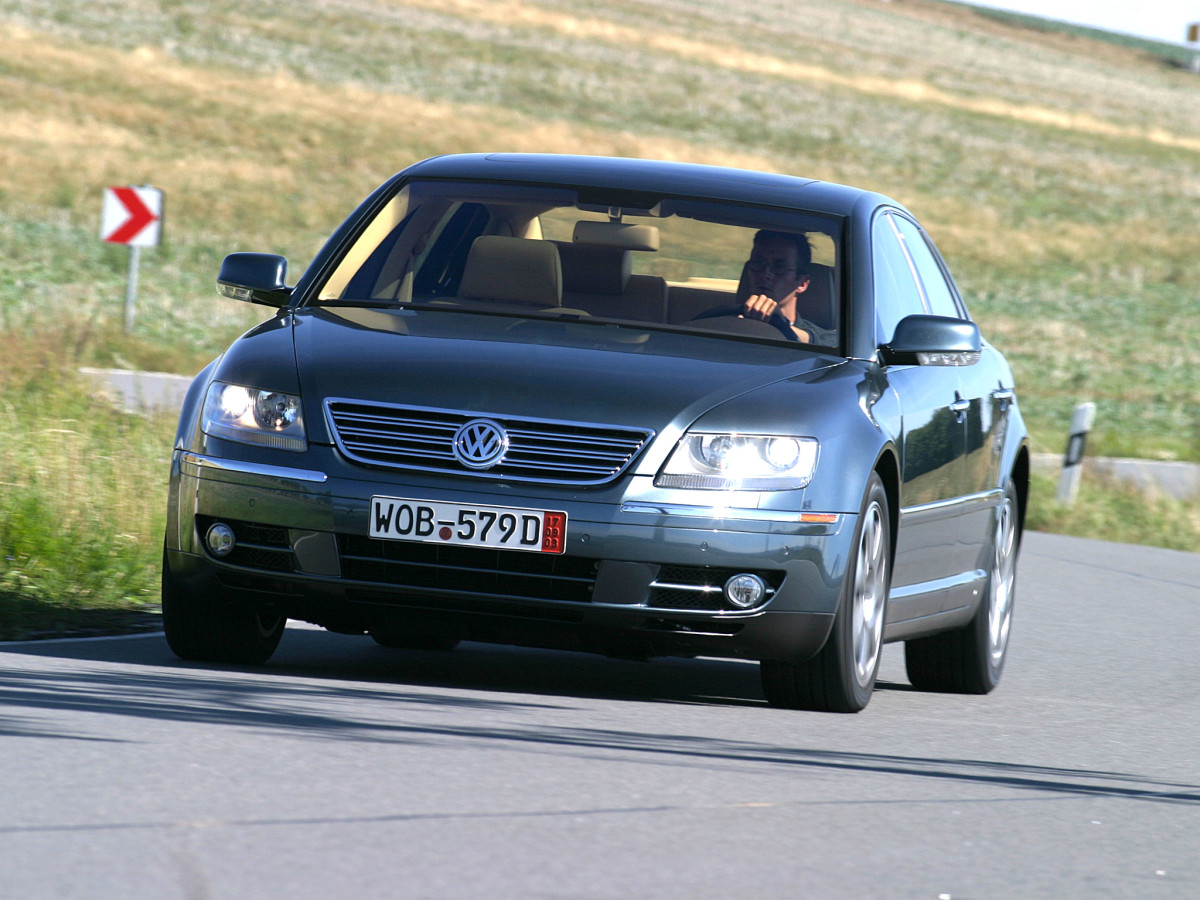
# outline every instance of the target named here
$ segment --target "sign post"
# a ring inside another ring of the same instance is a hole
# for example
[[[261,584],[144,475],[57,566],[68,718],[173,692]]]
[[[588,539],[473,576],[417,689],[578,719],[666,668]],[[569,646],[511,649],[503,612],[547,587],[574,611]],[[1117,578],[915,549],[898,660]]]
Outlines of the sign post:
[[[1073,504],[1076,498],[1082,473],[1082,465],[1086,444],[1086,438],[1092,427],[1096,411],[1096,405],[1092,401],[1076,405],[1073,415],[1070,434],[1064,456],[1057,497],[1058,501],[1068,504]]]
[[[1193,50],[1192,69],[1194,73],[1200,74],[1200,50],[1197,46],[1200,42],[1200,23],[1193,23],[1188,25],[1187,32],[1187,42],[1191,45]]]
[[[105,242],[129,245],[131,251],[124,310],[124,329],[127,334],[132,331],[136,309],[137,287],[141,247],[156,246],[160,243],[163,205],[163,192],[156,188],[144,185],[136,187],[111,187],[105,189],[102,213],[101,236]]]

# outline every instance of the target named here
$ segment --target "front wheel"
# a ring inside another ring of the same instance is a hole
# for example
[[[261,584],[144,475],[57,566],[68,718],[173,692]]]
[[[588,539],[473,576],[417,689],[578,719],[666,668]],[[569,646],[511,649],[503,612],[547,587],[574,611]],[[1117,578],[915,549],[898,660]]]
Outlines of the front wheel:
[[[184,660],[229,663],[243,665],[258,665],[270,658],[280,642],[286,623],[286,617],[266,609],[238,605],[221,598],[198,598],[171,570],[168,556],[164,547],[162,567],[162,614],[165,637],[174,654]]]
[[[790,708],[837,712],[858,712],[867,706],[873,692],[879,668],[891,570],[891,529],[886,491],[877,473],[872,473],[864,498],[855,537],[855,551],[831,633],[822,650],[813,658],[803,663],[764,661],[760,664],[764,693],[772,705]]]
[[[952,693],[987,694],[998,685],[1003,671],[1012,621],[1017,559],[1020,540],[1018,503],[1015,489],[1010,482],[996,514],[990,568],[985,597],[971,622],[960,629],[906,642],[905,651],[907,673],[911,684],[919,690]]]

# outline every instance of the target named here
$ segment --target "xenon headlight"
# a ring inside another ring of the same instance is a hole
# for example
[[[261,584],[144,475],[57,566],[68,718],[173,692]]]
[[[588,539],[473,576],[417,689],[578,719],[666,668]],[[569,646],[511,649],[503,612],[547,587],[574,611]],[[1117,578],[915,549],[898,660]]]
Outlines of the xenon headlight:
[[[819,443],[815,438],[727,433],[688,433],[681,439],[655,481],[656,486],[663,487],[717,490],[786,490],[804,488],[811,481],[818,457]]]
[[[201,426],[205,433],[215,437],[293,451],[305,451],[307,447],[300,396],[218,382],[213,382],[208,389]]]

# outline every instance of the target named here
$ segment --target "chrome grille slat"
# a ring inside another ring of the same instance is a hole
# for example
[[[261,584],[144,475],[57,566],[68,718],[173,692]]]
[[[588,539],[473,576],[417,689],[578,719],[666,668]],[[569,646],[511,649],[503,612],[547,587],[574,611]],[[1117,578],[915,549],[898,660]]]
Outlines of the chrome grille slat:
[[[454,433],[456,427],[431,427],[423,426],[419,423],[407,423],[391,421],[354,418],[343,418],[338,420],[343,422],[343,427],[357,430],[370,431],[382,431],[390,433],[425,435],[431,437],[451,437]]]
[[[386,458],[403,460],[412,456],[412,449],[392,449],[370,446],[363,446],[360,451],[370,453],[379,457],[379,462],[384,462]],[[454,457],[450,454],[440,454],[426,453],[424,459],[428,462],[442,461],[448,464],[454,463]]]
[[[581,435],[521,432],[515,428],[508,431],[511,446],[527,447],[532,450],[540,448],[565,451],[574,450],[585,452],[594,455],[610,455],[622,457],[634,451],[643,444],[643,440],[603,435],[604,444],[596,445],[597,437],[593,435]]]
[[[599,461],[619,462],[628,457],[629,453],[611,453],[584,451],[573,448],[562,449],[542,447],[529,447],[513,441],[510,445],[510,453],[517,451],[528,454],[532,457],[567,458],[584,458]]]
[[[330,398],[326,402],[326,415],[339,450],[350,459],[368,465],[505,480],[581,485],[600,485],[620,476],[653,435],[651,431],[564,421],[511,418],[470,411],[446,410]],[[509,446],[500,462],[488,469],[469,469],[458,462],[453,453],[454,436],[461,425],[481,417],[499,423],[508,434]]]
[[[609,466],[606,470],[600,467],[579,465],[573,466],[560,464],[555,467],[558,472],[565,473],[576,473],[583,474],[594,473],[600,471],[615,471],[616,466]],[[523,464],[515,463],[511,463],[504,467],[509,471],[543,471],[547,466],[532,463]]]
[[[457,426],[449,422],[441,422],[413,417],[393,416],[382,414],[359,412],[345,412],[341,414],[349,420],[387,424],[404,425],[432,428],[445,428],[452,431]]]
[[[353,432],[343,432],[342,437],[346,442],[367,447],[392,448],[413,448],[431,454],[443,454],[448,458],[452,456],[451,451],[447,449],[450,441],[446,440],[439,442],[428,439],[419,438],[415,439],[398,437],[392,438],[385,435],[365,434],[360,434]]]

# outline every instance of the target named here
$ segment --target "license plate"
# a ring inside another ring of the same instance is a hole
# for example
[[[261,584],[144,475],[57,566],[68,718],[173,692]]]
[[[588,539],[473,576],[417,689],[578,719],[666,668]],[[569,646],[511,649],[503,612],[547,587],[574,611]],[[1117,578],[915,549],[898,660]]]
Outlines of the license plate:
[[[516,508],[471,505],[379,496],[371,499],[369,535],[374,538],[562,554],[565,550],[567,516],[566,512]]]

